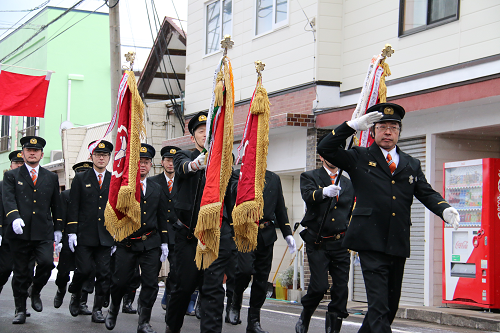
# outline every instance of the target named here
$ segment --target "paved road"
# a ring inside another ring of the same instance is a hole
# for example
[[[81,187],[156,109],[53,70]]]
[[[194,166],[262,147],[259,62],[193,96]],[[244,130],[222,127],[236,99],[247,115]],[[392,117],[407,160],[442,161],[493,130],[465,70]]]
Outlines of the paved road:
[[[103,324],[91,323],[90,316],[80,316],[73,318],[69,313],[68,307],[70,295],[66,295],[62,307],[56,310],[53,306],[53,297],[56,291],[56,287],[53,281],[49,282],[42,292],[43,312],[37,313],[30,308],[30,302],[28,298],[28,307],[32,315],[24,325],[12,325],[14,306],[10,281],[0,295],[0,333],[40,333],[79,332],[85,333],[108,332]],[[261,314],[262,327],[272,333],[295,333],[294,327],[302,308],[296,304],[272,300],[267,300]],[[481,331],[455,327],[432,324],[406,320],[396,320],[393,326],[393,333],[477,333]],[[138,316],[120,313],[116,327],[113,332],[122,333],[132,333],[136,332]],[[151,323],[154,329],[161,333],[165,331],[164,313],[160,305],[160,297],[164,289],[160,288],[160,293],[153,311]],[[223,333],[245,333],[247,308],[248,300],[245,300],[242,315],[243,324],[235,326],[228,324],[224,324]],[[352,315],[344,323],[341,333],[353,333],[357,331],[364,316]],[[310,333],[324,332],[324,320],[325,312],[320,310],[316,312],[309,329]],[[182,332],[199,332],[199,321],[194,317],[186,316]],[[89,303],[92,304],[93,297],[89,294]]]

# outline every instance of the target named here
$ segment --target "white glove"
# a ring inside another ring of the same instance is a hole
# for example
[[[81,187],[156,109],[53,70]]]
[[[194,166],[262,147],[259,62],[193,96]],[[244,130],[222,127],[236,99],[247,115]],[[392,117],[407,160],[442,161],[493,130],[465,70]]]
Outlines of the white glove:
[[[339,193],[341,189],[341,187],[333,184],[324,188],[323,189],[323,197],[336,197]]]
[[[1,247],[2,240],[2,236],[0,234],[0,245]]]
[[[59,242],[55,247],[55,250],[56,256],[60,256],[59,255],[62,249],[63,245],[63,244]]]
[[[287,235],[285,239],[287,243],[289,250],[290,254],[293,254],[296,250],[296,244],[294,239],[292,235]]]
[[[443,212],[443,218],[445,221],[453,226],[455,230],[458,230],[459,226],[460,219],[460,215],[456,209],[452,207],[447,207]]]
[[[73,233],[69,234],[68,235],[68,243],[69,247],[72,252],[75,252],[75,248],[77,245],[77,235]]]
[[[365,131],[369,129],[376,122],[380,120],[383,116],[383,114],[379,112],[371,112],[369,113],[364,115],[356,119],[347,122],[347,125],[357,131]]]
[[[161,249],[162,253],[160,259],[161,262],[164,262],[167,258],[169,253],[168,244],[166,243],[162,243],[161,245]]]
[[[188,170],[191,172],[195,172],[199,170],[202,170],[206,168],[205,161],[205,155],[204,153],[200,153],[200,155],[194,160],[190,163],[188,165]]]
[[[62,238],[62,232],[60,231],[54,231],[54,241],[57,246],[60,242]]]
[[[12,223],[12,227],[14,232],[19,235],[24,233],[22,227],[26,226],[25,225],[24,221],[20,218],[16,218]]]
[[[116,245],[115,245],[111,247],[111,256],[115,253],[116,249]]]

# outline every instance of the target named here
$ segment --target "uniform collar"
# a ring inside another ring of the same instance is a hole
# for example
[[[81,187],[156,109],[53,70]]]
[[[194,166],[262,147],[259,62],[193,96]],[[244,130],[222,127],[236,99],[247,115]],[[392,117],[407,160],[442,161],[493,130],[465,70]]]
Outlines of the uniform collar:
[[[174,177],[170,178],[167,176],[165,172],[163,172],[164,175],[167,182],[167,183],[171,180],[173,183],[175,176],[175,175],[174,173]]]
[[[31,170],[34,169],[35,169],[37,176],[39,172],[39,170],[40,165],[39,164],[34,168],[30,166],[26,163],[25,164],[25,165],[27,169],[29,174],[31,175]]]
[[[98,179],[99,179],[99,175],[102,175],[103,180],[104,179],[106,171],[105,169],[105,171],[101,173],[97,172],[95,168],[93,168],[95,174],[97,178]]]
[[[383,154],[385,159],[387,160],[387,155],[390,154],[392,159],[397,167],[398,163],[399,165],[399,155],[397,151],[397,146],[395,146],[392,150],[388,151],[380,147],[379,147]]]

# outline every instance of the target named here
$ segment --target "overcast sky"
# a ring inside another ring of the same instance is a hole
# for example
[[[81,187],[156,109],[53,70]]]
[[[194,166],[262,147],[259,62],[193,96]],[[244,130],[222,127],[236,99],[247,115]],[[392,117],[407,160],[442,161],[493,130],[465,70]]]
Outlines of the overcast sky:
[[[120,12],[120,36],[121,34],[122,54],[132,50],[137,52],[136,63],[133,70],[141,70],[146,60],[153,42],[151,35],[146,8],[147,3],[154,35],[156,38],[157,30],[154,25],[153,15],[151,9],[152,0],[120,0],[119,4]],[[29,12],[28,10],[35,8],[47,2],[47,0],[20,0],[16,1],[6,0],[0,0],[0,40],[11,32],[10,27],[14,29],[43,9],[43,7],[37,10]],[[161,22],[165,16],[168,16],[177,19],[177,15],[174,9],[174,4],[182,24],[182,28],[187,32],[187,6],[188,0],[154,0],[155,7]],[[104,0],[86,0],[75,9],[93,11],[104,4]],[[61,7],[68,8],[78,2],[78,0],[50,0],[45,6]],[[108,8],[105,4],[98,12],[108,12]]]

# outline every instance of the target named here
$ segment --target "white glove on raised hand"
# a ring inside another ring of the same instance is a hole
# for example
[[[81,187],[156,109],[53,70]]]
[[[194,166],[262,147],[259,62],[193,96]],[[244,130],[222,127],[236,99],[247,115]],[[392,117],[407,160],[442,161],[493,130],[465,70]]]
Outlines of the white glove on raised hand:
[[[24,233],[22,227],[26,226],[25,225],[24,221],[20,218],[16,218],[12,223],[12,228],[15,233],[19,235]]]
[[[296,250],[296,244],[294,239],[292,235],[287,235],[285,239],[287,243],[289,250],[290,254],[293,254]]]
[[[167,258],[169,253],[168,244],[166,243],[162,243],[161,245],[161,249],[162,253],[160,259],[161,262],[164,262]]]
[[[203,153],[199,153],[201,154],[194,160],[190,163],[188,164],[188,168],[190,172],[195,172],[199,170],[202,170],[206,168],[205,161],[205,156],[207,156]]]
[[[383,116],[383,114],[379,112],[371,112],[369,113],[364,115],[356,119],[348,121],[347,125],[357,131],[365,131],[369,129],[376,122],[380,120]]]
[[[323,189],[323,197],[336,197],[339,193],[341,189],[341,187],[333,184],[324,188]]]
[[[69,234],[68,235],[68,243],[69,247],[72,252],[75,252],[75,248],[77,245],[77,235],[73,233]]]
[[[54,241],[57,246],[60,242],[62,238],[62,232],[60,231],[54,231]]]
[[[443,212],[443,218],[445,221],[453,226],[455,230],[458,230],[459,226],[460,219],[460,215],[456,209],[452,207],[447,207]]]
[[[59,255],[62,249],[63,245],[62,243],[58,243],[55,247],[55,250],[56,256],[60,256]]]
[[[111,247],[111,252],[110,254],[111,256],[115,253],[116,249],[116,245],[115,245]]]
[[[2,236],[0,234],[0,245],[1,247],[2,240]]]

